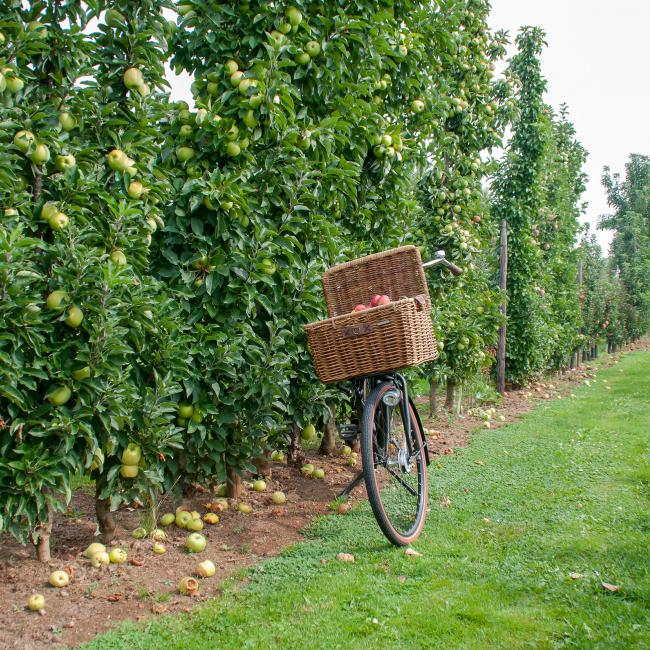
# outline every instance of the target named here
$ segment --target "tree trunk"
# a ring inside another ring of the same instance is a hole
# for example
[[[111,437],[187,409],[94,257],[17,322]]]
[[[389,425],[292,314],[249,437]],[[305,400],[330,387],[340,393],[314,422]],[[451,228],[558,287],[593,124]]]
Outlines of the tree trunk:
[[[330,418],[324,425],[323,430],[324,432],[319,451],[322,455],[326,455],[330,456],[334,454],[336,449],[336,442],[337,432],[335,412],[335,407],[332,403],[328,402],[328,406],[330,414]]]
[[[49,562],[51,559],[51,555],[50,542],[52,527],[53,512],[50,504],[48,502],[47,509],[47,520],[39,524],[37,532],[38,534],[38,538],[34,537],[32,541],[34,545],[37,557],[40,562]]]
[[[116,526],[113,516],[110,509],[110,499],[99,499],[100,489],[99,485],[97,485],[96,490],[95,502],[96,516],[100,532],[100,541],[105,544],[109,543],[114,539]]]
[[[269,452],[265,452],[264,454],[254,459],[253,463],[256,468],[257,474],[268,478],[272,478],[272,468],[268,453]]]
[[[296,422],[293,422],[290,438],[290,443],[287,455],[288,462],[295,465],[301,465],[304,459],[300,443],[301,429]]]
[[[191,483],[186,480],[187,455],[184,450],[179,452],[179,479],[178,479],[183,498],[189,499],[194,493],[194,489]]]
[[[455,400],[455,393],[456,383],[448,378],[446,385],[446,394],[445,407],[448,411],[453,412],[454,408]]]
[[[569,366],[570,369],[574,369],[575,367],[575,359],[576,355],[575,352],[571,354],[571,356]]]
[[[226,467],[227,485],[227,497],[235,499],[240,497],[241,491],[241,478],[234,468],[227,465]]]
[[[435,380],[431,380],[429,384],[429,410],[430,416],[434,417],[437,416],[438,410],[438,382]]]

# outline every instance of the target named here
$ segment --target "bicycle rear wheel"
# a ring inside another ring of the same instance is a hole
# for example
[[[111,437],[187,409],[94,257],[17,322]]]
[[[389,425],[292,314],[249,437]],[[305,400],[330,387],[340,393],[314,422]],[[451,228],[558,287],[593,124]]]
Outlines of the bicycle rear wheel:
[[[405,404],[403,391],[392,381],[385,381],[375,387],[365,403],[361,426],[361,446],[364,478],[372,510],[383,533],[395,545],[402,546],[412,543],[420,534],[425,522],[428,490],[426,461],[423,443],[423,435],[411,403]],[[409,409],[410,431],[406,424],[406,409]]]

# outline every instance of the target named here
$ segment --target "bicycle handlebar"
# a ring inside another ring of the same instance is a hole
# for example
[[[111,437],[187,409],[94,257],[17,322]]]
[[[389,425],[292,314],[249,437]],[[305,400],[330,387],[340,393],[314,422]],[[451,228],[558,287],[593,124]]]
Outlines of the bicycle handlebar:
[[[448,268],[454,276],[458,276],[463,273],[463,269],[459,267],[445,258],[445,250],[440,250],[436,252],[434,259],[428,262],[423,263],[423,268],[429,268],[441,264]]]

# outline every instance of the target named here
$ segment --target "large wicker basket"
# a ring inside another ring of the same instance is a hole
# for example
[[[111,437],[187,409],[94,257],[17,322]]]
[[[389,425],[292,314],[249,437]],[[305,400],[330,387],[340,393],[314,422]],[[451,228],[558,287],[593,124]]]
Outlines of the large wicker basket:
[[[317,374],[324,383],[337,382],[356,377],[395,370],[433,360],[438,356],[430,314],[431,303],[418,248],[407,246],[368,256],[333,267],[323,274],[323,287],[330,318],[305,326]],[[363,311],[352,312],[356,304],[368,304],[371,295],[386,294],[391,298],[391,303]]]

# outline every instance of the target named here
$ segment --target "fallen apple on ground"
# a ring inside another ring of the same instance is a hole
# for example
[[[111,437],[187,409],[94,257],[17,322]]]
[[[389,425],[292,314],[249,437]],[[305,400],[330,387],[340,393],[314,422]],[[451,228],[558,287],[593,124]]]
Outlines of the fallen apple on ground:
[[[107,548],[103,544],[95,542],[90,544],[87,548],[85,552],[85,556],[90,559],[94,555],[99,552],[105,552]]]
[[[168,526],[174,523],[175,519],[175,515],[172,513],[165,513],[160,519],[160,525],[164,526]]]
[[[188,551],[192,553],[196,553],[201,552],[205,549],[207,542],[206,538],[202,535],[197,532],[193,532],[186,538],[185,545]]]
[[[193,595],[199,592],[199,585],[198,581],[194,577],[186,576],[180,581],[179,586],[179,593],[186,595]]]
[[[248,514],[252,512],[252,508],[249,504],[243,503],[239,503],[237,507],[238,512],[245,514]]]
[[[252,489],[257,492],[262,492],[266,490],[266,483],[264,480],[258,479],[253,484]]]
[[[62,570],[58,570],[51,573],[49,577],[49,584],[56,588],[62,588],[68,585],[70,581],[70,577],[68,573]]]
[[[127,561],[128,557],[126,550],[119,548],[113,548],[109,553],[109,558],[111,563],[118,564],[122,564]]]
[[[38,611],[42,610],[45,606],[45,599],[43,595],[39,594],[32,594],[28,600],[28,608],[33,611]]]
[[[215,575],[216,571],[216,567],[214,563],[210,560],[205,560],[197,565],[196,573],[203,577],[211,577]]]
[[[279,505],[285,503],[286,499],[286,497],[284,493],[280,491],[275,491],[272,496],[272,499],[274,503]]]

